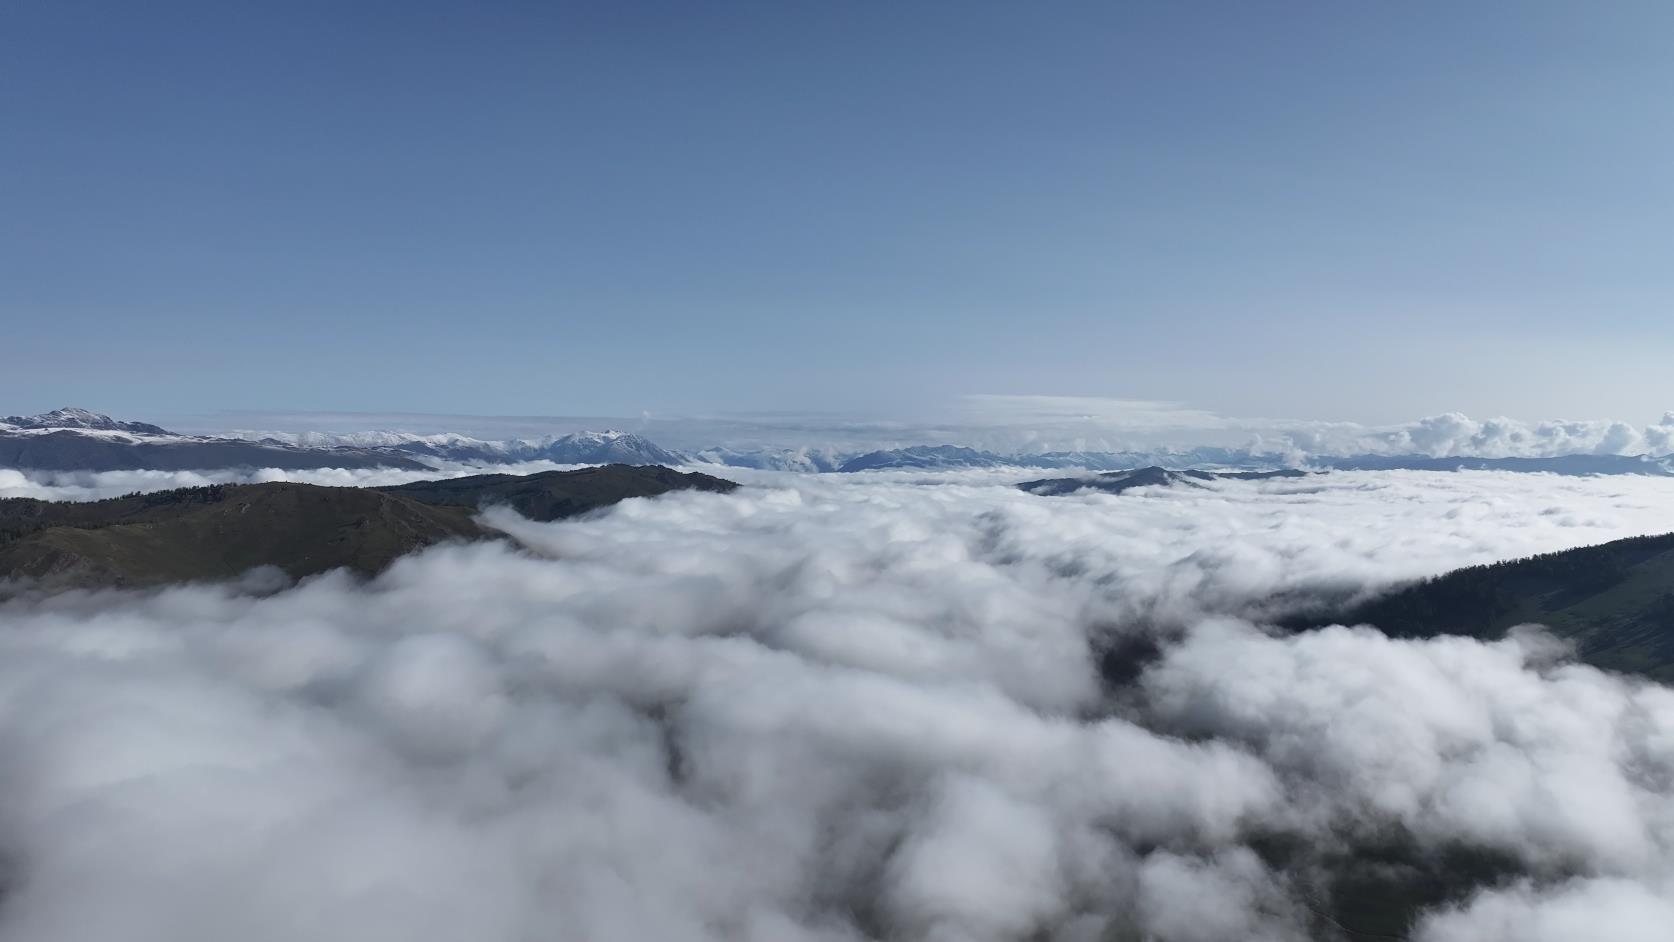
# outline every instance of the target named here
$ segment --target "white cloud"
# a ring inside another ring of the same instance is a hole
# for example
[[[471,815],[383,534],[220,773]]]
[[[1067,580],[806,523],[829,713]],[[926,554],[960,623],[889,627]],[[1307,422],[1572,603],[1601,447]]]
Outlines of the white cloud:
[[[1263,857],[1256,837],[1277,832],[1326,849],[1380,824],[1402,824],[1425,846],[1459,840],[1515,855],[1539,881],[1481,892],[1421,926],[1429,940],[1572,938],[1577,927],[1666,913],[1674,861],[1674,692],[1552,662],[1551,647],[1533,640],[1394,642],[1360,629],[1276,639],[1234,616],[1276,591],[1350,590],[1489,559],[1674,528],[1674,481],[1468,474],[1356,475],[1054,499],[1019,493],[997,475],[760,476],[736,495],[681,494],[558,525],[492,515],[518,542],[432,549],[365,586],[331,575],[262,599],[198,587],[144,595],[70,595],[0,606],[0,853],[7,866],[0,938],[21,942],[110,939],[622,940],[1101,939],[1117,932],[1164,941],[1306,938],[1313,919],[1305,871]],[[1136,687],[1111,691],[1096,673],[1096,638],[1144,616],[1180,630]]]
[[[1569,454],[1667,454],[1674,449],[1674,414],[1665,415],[1658,424],[1639,429],[1627,423],[1613,420],[1520,422],[1503,418],[1477,421],[1458,413],[1449,413],[1386,429],[1369,429],[1329,444],[1327,453],[1342,454],[1354,450],[1383,454],[1415,453],[1439,457],[1468,456],[1491,457],[1544,457]]]

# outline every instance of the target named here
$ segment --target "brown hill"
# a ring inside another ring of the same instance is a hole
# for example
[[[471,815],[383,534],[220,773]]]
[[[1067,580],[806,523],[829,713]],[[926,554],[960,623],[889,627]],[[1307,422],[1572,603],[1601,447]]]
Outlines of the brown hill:
[[[659,467],[611,466],[525,476],[487,475],[376,489],[281,483],[190,488],[84,503],[0,500],[0,582],[49,590],[76,587],[146,587],[177,582],[233,580],[257,566],[274,566],[294,578],[340,568],[373,575],[406,553],[445,541],[481,539],[491,535],[473,521],[479,508],[505,503],[534,520],[554,520],[610,505],[627,498],[653,496],[676,490],[730,491],[738,485],[702,474],[683,474]]]

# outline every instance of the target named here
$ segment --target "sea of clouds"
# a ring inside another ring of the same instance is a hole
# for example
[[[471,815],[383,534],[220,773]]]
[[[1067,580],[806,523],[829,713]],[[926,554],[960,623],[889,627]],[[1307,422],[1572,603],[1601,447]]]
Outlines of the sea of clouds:
[[[1529,630],[1502,641],[1393,641],[1362,627],[1283,637],[1259,625],[1273,597],[1341,596],[1472,563],[1674,529],[1674,481],[1480,473],[1362,473],[1064,498],[1025,495],[1000,474],[756,475],[735,495],[679,493],[552,525],[489,511],[507,541],[430,549],[366,584],[332,574],[262,598],[211,587],[18,599],[0,606],[0,940],[101,940],[521,940],[835,942],[869,939],[1213,942],[1334,938],[1323,895],[1345,854],[1397,834],[1421,857],[1459,847],[1514,863],[1512,873],[1421,914],[1410,937],[1427,942],[1662,940],[1674,921],[1674,691],[1572,664],[1554,640]],[[1100,668],[1100,652],[1143,635],[1155,651],[1118,684]]]

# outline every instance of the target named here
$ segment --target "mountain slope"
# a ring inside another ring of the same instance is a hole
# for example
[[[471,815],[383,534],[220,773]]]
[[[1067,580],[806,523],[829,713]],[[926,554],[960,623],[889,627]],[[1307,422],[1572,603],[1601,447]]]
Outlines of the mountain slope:
[[[1458,570],[1405,588],[1325,618],[1314,617],[1298,620],[1292,627],[1306,627],[1332,621],[1348,624],[1368,623],[1396,637],[1426,637],[1451,633],[1493,639],[1517,624],[1539,623],[1575,643],[1580,657],[1599,667],[1643,674],[1662,681],[1674,681],[1674,534],[1626,539],[1606,544]]]
[[[683,473],[659,466],[610,465],[602,467],[524,475],[486,475],[418,482],[377,489],[383,493],[417,500],[434,505],[472,508],[500,504],[508,505],[530,519],[549,521],[579,514],[632,497],[655,496],[679,489],[726,493],[738,489],[736,483],[698,473]]]
[[[32,512],[47,521],[62,515],[72,521],[36,529],[0,544],[0,576],[33,580],[47,587],[144,586],[173,582],[229,580],[257,566],[275,565],[294,578],[345,566],[360,573],[376,573],[407,552],[445,540],[477,538],[481,533],[467,510],[434,506],[369,490],[276,483],[190,489],[101,502],[67,515],[26,507],[0,508],[0,525],[12,524],[17,516]]]
[[[684,475],[662,468],[616,466],[527,476],[487,475],[384,489],[327,487],[289,483],[213,486],[143,494],[90,503],[49,502],[27,499],[0,500],[0,589],[7,581],[50,590],[75,587],[141,587],[188,581],[226,581],[259,566],[275,566],[294,579],[341,567],[372,575],[406,553],[441,542],[492,537],[473,520],[480,507],[505,503],[536,520],[555,520],[634,498],[690,489],[725,493],[737,485],[701,474]]]

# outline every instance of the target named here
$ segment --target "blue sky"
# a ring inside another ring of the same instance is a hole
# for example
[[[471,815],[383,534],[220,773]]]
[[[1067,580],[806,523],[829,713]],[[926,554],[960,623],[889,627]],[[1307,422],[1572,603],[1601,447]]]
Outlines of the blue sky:
[[[1219,413],[1387,422],[1448,410],[1522,417],[1607,416],[1647,422],[1674,405],[1674,273],[1666,248],[1674,210],[1674,7],[1667,4],[813,3],[19,3],[0,12],[0,413],[80,404],[136,417],[222,408],[592,415],[787,410],[909,415],[977,394],[1161,399]]]

